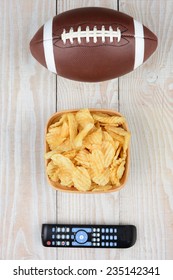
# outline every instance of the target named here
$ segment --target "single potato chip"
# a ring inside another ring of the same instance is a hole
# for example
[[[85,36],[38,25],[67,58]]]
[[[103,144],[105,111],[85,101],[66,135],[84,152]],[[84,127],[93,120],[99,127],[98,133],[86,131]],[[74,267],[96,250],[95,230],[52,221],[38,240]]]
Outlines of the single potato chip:
[[[48,127],[50,128],[54,128],[59,126],[63,124],[63,123],[67,118],[67,114],[63,114],[58,121]]]
[[[60,154],[56,154],[51,157],[51,158],[54,164],[58,166],[60,168],[62,168],[68,170],[72,172],[74,168],[74,165],[70,159]]]
[[[91,181],[88,171],[83,167],[77,167],[73,169],[72,176],[75,189],[76,188],[81,191],[86,191],[90,190],[91,186]]]
[[[79,151],[76,157],[75,156],[75,161],[76,161],[78,165],[82,165],[83,167],[90,168],[90,153],[85,149],[80,151]]]
[[[125,169],[125,161],[122,161],[118,167],[117,170],[117,178],[120,180],[122,177],[124,173]]]
[[[68,112],[67,116],[69,127],[70,140],[72,145],[73,145],[74,140],[77,135],[77,125],[78,127],[75,116],[73,115],[75,114],[69,113]]]
[[[105,114],[98,115],[100,114],[92,114],[92,115],[94,119],[94,120],[98,121],[102,123],[109,124],[113,124],[117,126],[120,125],[124,124],[125,122],[126,121],[124,117],[116,116],[110,116],[106,114],[104,115]]]
[[[83,146],[82,145],[83,140],[87,135],[92,128],[93,128],[94,124],[90,123],[88,123],[83,129],[80,133],[79,131],[79,133],[74,140],[74,144],[75,148],[79,148]]]
[[[55,182],[59,181],[59,177],[58,174],[59,172],[59,168],[52,162],[54,161],[50,161],[47,166],[46,169],[48,175],[51,180]]]
[[[102,186],[106,186],[104,185],[108,184],[109,181],[110,171],[111,170],[107,169],[105,170],[101,173],[96,176],[95,176],[92,178],[93,182],[94,182],[99,185]]]
[[[97,144],[101,145],[102,143],[102,130],[103,129],[99,128],[97,130],[89,134],[85,139],[86,142],[90,144]]]
[[[58,177],[59,175],[60,182],[62,186],[67,186],[69,187],[73,185],[72,177],[72,173],[70,169],[63,168],[59,168]]]
[[[79,111],[76,113],[76,119],[79,125],[83,128],[85,128],[86,125],[90,124],[94,124],[94,120],[89,110],[88,109],[84,109]]]
[[[98,174],[102,172],[104,168],[104,155],[102,151],[98,149],[94,149],[91,154],[90,158],[91,164],[91,168],[97,172]]]
[[[58,146],[64,142],[66,138],[62,138],[59,134],[53,133],[47,133],[46,140],[51,150],[54,150],[58,148]]]
[[[105,168],[109,167],[110,163],[111,164],[115,154],[115,150],[113,145],[108,141],[104,141],[102,144],[102,150],[104,154],[104,167],[107,167]]]

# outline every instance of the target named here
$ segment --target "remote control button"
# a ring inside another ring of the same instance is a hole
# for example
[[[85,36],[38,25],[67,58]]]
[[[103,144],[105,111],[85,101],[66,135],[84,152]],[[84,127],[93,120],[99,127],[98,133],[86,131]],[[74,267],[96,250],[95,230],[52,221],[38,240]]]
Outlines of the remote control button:
[[[96,236],[99,237],[100,237],[100,233],[97,233]]]
[[[65,228],[64,227],[60,230],[63,232],[65,232]]]
[[[70,244],[70,242],[68,240],[66,243],[66,246],[69,246]]]
[[[96,238],[92,238],[92,241],[95,242],[96,240]]]
[[[82,246],[86,246],[87,247],[92,246],[92,243],[91,242],[87,242],[83,244],[78,243],[74,241],[73,243],[72,241],[72,246],[78,246],[78,247]]]
[[[74,235],[71,235],[71,239],[74,239]]]
[[[116,227],[115,229],[114,227],[114,233],[118,232],[117,231]]]
[[[62,235],[61,238],[64,239],[65,239],[65,235]]]
[[[66,235],[66,239],[69,239],[71,237],[68,235]]]
[[[113,241],[113,236],[112,235],[109,237],[111,241],[112,239]]]
[[[55,235],[52,235],[52,239],[55,239]]]
[[[61,235],[59,234],[55,236],[57,237],[55,238],[60,239],[61,237]]]
[[[60,232],[61,231],[60,227],[57,227],[57,228],[56,232]]]
[[[70,228],[66,228],[66,232],[70,232]]]
[[[46,243],[49,247],[51,245],[51,241],[47,241],[47,243]]]
[[[79,243],[85,243],[88,239],[88,234],[84,231],[81,230],[77,232],[75,236],[76,241]]]
[[[106,246],[108,247],[109,246],[109,242],[106,242]]]
[[[97,241],[100,241],[100,238],[97,238]]]
[[[117,240],[117,236],[114,236],[114,240]]]
[[[96,233],[93,233],[92,236],[95,237],[96,237]]]
[[[96,243],[94,241],[93,246],[96,246]]]
[[[112,247],[113,246],[113,242],[110,242],[110,246]]]
[[[109,228],[106,228],[106,233],[109,233]]]
[[[105,242],[102,242],[101,245],[104,246],[105,246]]]
[[[100,232],[100,228],[97,228],[97,232]]]
[[[105,236],[104,235],[101,237],[103,241],[104,239],[105,241]]]
[[[109,240],[109,236],[107,234],[106,239],[107,240]]]
[[[72,228],[72,232],[75,232],[73,233],[80,231],[78,230],[82,230],[88,233],[91,233],[92,231],[92,229],[90,228],[74,228],[76,227]]]
[[[52,232],[55,232],[55,227],[53,227],[52,230]]]
[[[113,228],[110,228],[110,233],[113,233]]]
[[[97,246],[100,246],[100,244],[101,243],[97,242]]]
[[[93,228],[93,232],[96,232],[96,228]]]
[[[101,230],[102,233],[105,233],[105,229],[103,227]]]
[[[61,244],[60,240],[59,242],[58,240],[56,243],[57,246],[60,246]]]
[[[65,246],[65,241],[62,241],[61,244],[63,246]]]
[[[114,242],[114,246],[117,246],[117,242]]]
[[[52,241],[52,246],[55,246],[55,241]]]

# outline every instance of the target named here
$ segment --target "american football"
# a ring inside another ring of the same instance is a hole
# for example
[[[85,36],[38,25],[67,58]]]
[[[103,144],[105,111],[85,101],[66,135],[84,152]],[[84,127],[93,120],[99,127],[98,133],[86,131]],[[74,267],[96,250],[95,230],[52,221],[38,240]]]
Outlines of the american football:
[[[157,37],[144,25],[128,15],[118,11],[110,9],[98,7],[89,7],[87,8],[80,8],[67,11],[56,16],[48,21],[39,29],[30,42],[30,50],[35,59],[49,70],[63,77],[74,80],[86,82],[97,82],[111,79],[119,77],[132,71],[145,62],[157,48]]]

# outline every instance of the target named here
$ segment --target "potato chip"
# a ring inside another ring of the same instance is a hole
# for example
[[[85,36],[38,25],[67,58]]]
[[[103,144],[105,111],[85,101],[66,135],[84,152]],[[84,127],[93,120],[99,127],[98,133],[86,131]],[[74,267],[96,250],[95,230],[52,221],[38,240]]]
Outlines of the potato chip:
[[[90,123],[88,123],[83,129],[80,133],[79,131],[79,133],[74,140],[74,145],[77,149],[78,148],[82,147],[82,142],[83,140],[87,135],[92,128],[93,128],[94,124]]]
[[[56,150],[54,149],[58,148],[58,146],[64,142],[66,138],[62,138],[59,134],[53,133],[47,133],[46,138],[46,140],[51,150]]]
[[[79,151],[76,157],[75,156],[75,161],[76,161],[78,165],[83,165],[81,166],[89,168],[90,166],[90,153],[85,149],[80,151]]]
[[[72,175],[74,186],[75,187],[80,191],[86,191],[90,190],[91,186],[91,181],[88,171],[83,167],[78,167],[74,168]]]
[[[68,112],[67,116],[69,127],[70,140],[73,145],[73,142],[74,140],[77,135],[77,124],[76,119],[74,115],[75,114],[69,113]]]
[[[76,113],[76,119],[79,125],[83,128],[85,128],[86,125],[90,123],[90,124],[94,124],[94,120],[89,110],[88,109],[84,109],[79,111]]]
[[[88,135],[87,136],[85,139],[85,141],[91,144],[97,144],[101,145],[102,143],[102,130],[103,129],[99,128],[97,130],[93,132]]]
[[[69,135],[69,127],[66,121],[64,122],[63,123],[61,129],[61,134],[60,134],[62,138],[67,138]]]
[[[120,125],[124,124],[125,122],[125,118],[121,116],[122,117],[118,116],[110,116],[106,114],[104,115],[105,114],[98,115],[100,114],[94,114],[92,115],[94,119],[94,120],[99,121],[101,123],[109,124],[113,124],[117,126]]]
[[[56,149],[58,153],[67,152],[73,149],[72,148],[71,142],[69,138],[67,138],[62,144],[58,145]]]
[[[120,179],[121,179],[124,173],[125,167],[125,161],[122,161],[118,167],[117,170],[117,178]]]
[[[103,132],[103,141],[108,141],[113,145],[114,145],[115,141],[112,137],[107,131],[103,131],[102,134]]]
[[[67,170],[70,170],[72,173],[72,171],[74,167],[74,165],[70,159],[60,154],[56,154],[51,157],[51,158],[54,164],[58,166],[59,168],[63,168]]]
[[[91,154],[90,158],[91,164],[91,168],[96,172],[100,174],[103,171],[104,167],[104,155],[102,151],[98,149],[94,149]]]
[[[58,177],[59,169],[52,161],[50,161],[47,166],[46,169],[48,175],[51,180],[55,182],[59,181],[59,175]]]
[[[101,186],[106,186],[104,185],[108,184],[109,181],[110,171],[111,170],[107,169],[105,170],[96,176],[95,175],[92,179],[94,183],[95,182],[97,184]]]
[[[49,158],[50,160],[53,155],[58,153],[58,151],[56,150],[52,150],[54,151],[50,151],[45,154],[45,159],[47,159],[48,160]]]
[[[117,177],[117,172],[118,166],[111,166],[110,171],[110,180],[112,184],[113,185],[118,186],[116,187],[120,186],[120,182],[118,178]]]
[[[48,131],[48,132],[53,133],[59,135],[61,135],[61,132],[62,126],[58,126],[58,127],[49,128]]]
[[[73,159],[74,159],[77,154],[77,151],[75,150],[70,150],[68,151],[62,152],[62,155],[72,160]]]
[[[59,168],[58,177],[59,175],[60,182],[62,186],[67,186],[69,187],[73,185],[72,176],[72,171],[69,169],[63,168]]]
[[[57,121],[53,124],[50,125],[49,128],[54,128],[60,126],[62,123],[63,125],[63,123],[67,118],[67,114],[63,114],[58,121]]]
[[[104,154],[104,167],[107,167],[105,168],[109,167],[109,166],[111,163],[115,154],[115,150],[113,145],[108,141],[103,141],[102,146],[102,150]]]

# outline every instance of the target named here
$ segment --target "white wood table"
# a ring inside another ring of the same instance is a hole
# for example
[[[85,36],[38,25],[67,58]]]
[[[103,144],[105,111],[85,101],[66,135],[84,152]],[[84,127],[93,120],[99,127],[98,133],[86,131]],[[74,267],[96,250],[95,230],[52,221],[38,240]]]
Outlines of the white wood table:
[[[0,113],[0,222],[1,227],[0,240],[0,259],[173,259],[173,107],[173,16],[173,1],[169,0],[80,0],[27,0],[0,0]],[[157,51],[146,63],[133,72],[118,79],[99,83],[81,83],[58,77],[51,73],[34,60],[29,51],[29,42],[33,35],[44,22],[56,14],[70,9],[85,6],[101,6],[116,9],[129,14],[147,26],[158,36],[159,44]],[[45,176],[43,155],[44,151],[44,130],[47,119],[56,111],[64,109],[84,108],[109,108],[118,110],[126,116],[132,134],[130,174],[127,185],[120,192],[100,195],[96,194],[90,195],[70,194],[57,191],[48,186]],[[128,250],[98,249],[52,249],[43,247],[40,240],[41,223],[71,223],[136,224],[138,232],[137,244]]]

